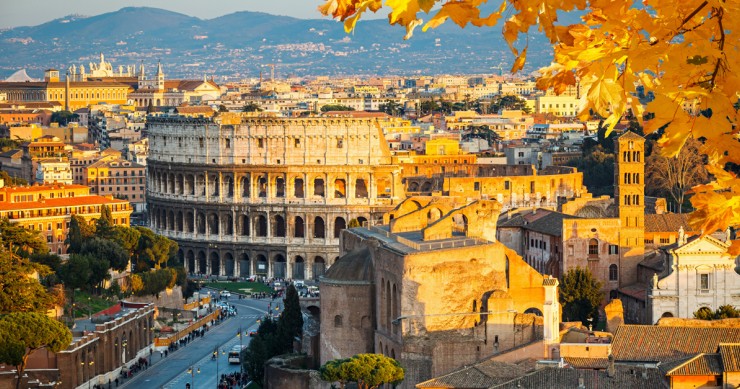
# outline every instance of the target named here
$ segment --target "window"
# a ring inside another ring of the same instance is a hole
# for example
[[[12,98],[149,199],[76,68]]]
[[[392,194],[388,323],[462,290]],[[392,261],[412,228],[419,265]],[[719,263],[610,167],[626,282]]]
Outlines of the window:
[[[295,139],[294,140],[294,147],[299,148],[301,144],[301,140],[297,138]]]
[[[670,239],[667,237],[660,237],[660,239],[659,240],[661,244],[668,244],[670,243]]]
[[[592,239],[589,241],[588,252],[589,256],[598,255],[598,242],[596,239]]]
[[[337,327],[342,327],[342,316],[340,315],[336,315],[334,319],[334,326]]]
[[[510,183],[508,180],[504,182],[504,186],[505,190],[509,190],[510,188]]]
[[[618,245],[609,245],[609,254],[614,255],[619,253],[619,249]]]
[[[480,183],[478,182],[474,182],[474,189],[475,191],[479,191],[480,189]]]
[[[710,275],[706,273],[702,273],[704,274],[699,274],[699,289],[703,291],[708,291],[710,287]]]
[[[613,264],[609,266],[609,281],[617,281],[618,279],[618,268],[616,264]]]
[[[337,148],[343,148],[343,138],[338,138],[337,141]]]
[[[224,139],[225,144],[225,148],[230,148],[230,139]]]
[[[264,139],[260,138],[258,140],[258,147],[260,148],[264,148]]]

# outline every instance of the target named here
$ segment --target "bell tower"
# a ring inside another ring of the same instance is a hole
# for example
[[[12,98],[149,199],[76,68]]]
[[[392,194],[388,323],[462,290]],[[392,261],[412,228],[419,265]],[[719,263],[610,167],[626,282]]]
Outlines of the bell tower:
[[[636,282],[636,272],[638,263],[644,259],[644,181],[645,169],[644,160],[645,145],[644,138],[633,132],[628,131],[615,140],[616,161],[614,182],[615,190],[615,201],[617,205],[617,212],[620,223],[619,244],[620,248],[619,285],[626,285]]]
[[[156,77],[157,83],[157,89],[159,90],[163,90],[164,88],[164,79],[165,77],[162,68],[161,62],[158,62]]]

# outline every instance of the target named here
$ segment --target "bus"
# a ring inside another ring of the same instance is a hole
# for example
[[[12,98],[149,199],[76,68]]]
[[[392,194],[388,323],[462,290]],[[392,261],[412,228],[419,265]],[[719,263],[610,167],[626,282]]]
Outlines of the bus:
[[[243,350],[247,347],[246,345],[240,346],[241,345],[236,345],[229,351],[228,356],[228,360],[229,364],[237,364],[241,363],[241,354]]]

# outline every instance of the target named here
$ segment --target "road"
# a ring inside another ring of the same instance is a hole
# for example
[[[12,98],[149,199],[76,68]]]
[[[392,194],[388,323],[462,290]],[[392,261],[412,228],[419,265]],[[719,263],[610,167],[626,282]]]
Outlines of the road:
[[[238,371],[241,367],[237,364],[228,364],[226,354],[219,354],[218,362],[211,359],[212,352],[217,347],[226,353],[235,345],[240,344],[240,338],[236,336],[241,327],[242,333],[256,330],[258,326],[257,321],[267,313],[268,303],[272,303],[273,308],[278,301],[282,306],[282,301],[277,299],[273,302],[269,299],[258,300],[254,299],[238,299],[236,295],[228,299],[229,304],[236,306],[237,310],[237,315],[226,320],[209,331],[202,337],[198,338],[163,358],[155,356],[149,369],[139,372],[133,377],[122,384],[121,388],[144,388],[184,389],[187,383],[193,382],[192,389],[216,388],[217,376]],[[243,345],[249,345],[249,336],[243,336],[241,340]],[[192,376],[188,371],[192,366],[194,367]]]

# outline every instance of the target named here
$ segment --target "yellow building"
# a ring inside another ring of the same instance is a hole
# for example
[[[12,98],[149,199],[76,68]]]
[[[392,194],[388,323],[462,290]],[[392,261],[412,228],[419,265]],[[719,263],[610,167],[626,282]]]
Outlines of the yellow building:
[[[554,95],[546,95],[544,96],[537,96],[535,103],[535,113],[542,114],[550,113],[556,116],[567,117],[575,117],[579,111],[579,99],[574,96],[562,95],[558,96]]]
[[[426,142],[425,151],[426,155],[456,155],[460,154],[459,142],[456,140],[444,138],[439,138],[435,139],[432,139]]]
[[[76,215],[91,223],[94,219],[98,219],[104,205],[109,207],[115,225],[128,226],[132,210],[128,201],[115,199],[111,196],[90,195],[90,188],[80,185],[42,185],[27,187],[8,187],[0,186],[0,218],[8,218],[11,223],[16,223],[28,229],[41,231],[52,253],[63,254],[67,253],[65,243],[72,214]]]
[[[70,111],[86,107],[92,104],[104,103],[113,104],[126,104],[131,87],[126,84],[116,82],[102,81],[64,82],[47,80],[38,82],[0,82],[0,93],[6,93],[8,101],[19,102],[55,102],[60,104]]]

